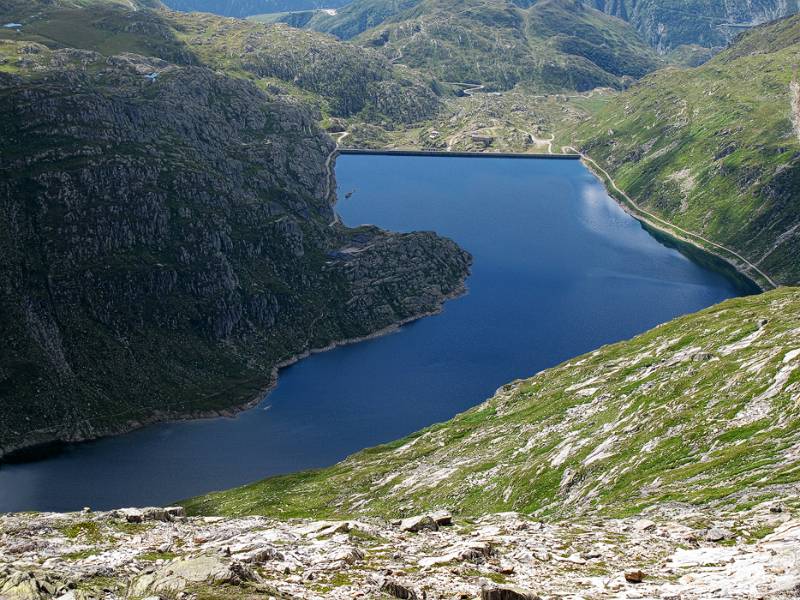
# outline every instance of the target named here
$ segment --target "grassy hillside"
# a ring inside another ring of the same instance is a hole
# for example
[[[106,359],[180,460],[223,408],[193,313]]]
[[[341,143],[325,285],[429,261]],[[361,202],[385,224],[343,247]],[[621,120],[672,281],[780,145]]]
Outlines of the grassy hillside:
[[[331,468],[272,479],[188,501],[186,505],[193,513],[238,515],[257,514],[324,517],[357,513],[396,516],[442,507],[464,515],[513,510],[538,515],[561,516],[598,512],[617,516],[635,513],[648,506],[678,503],[744,508],[768,498],[797,497],[800,469],[800,289],[783,289],[758,296],[736,299],[664,325],[634,339],[606,347],[524,380],[505,385],[489,401],[448,421],[387,445],[365,450]]]
[[[378,48],[393,61],[426,70],[443,80],[477,82],[491,89],[509,89],[522,82],[547,90],[585,90],[600,86],[620,87],[626,77],[638,77],[656,68],[660,64],[655,54],[624,21],[610,17],[576,0],[542,0],[538,2],[524,2],[508,0],[411,0],[407,1],[357,0],[332,16],[317,14],[306,26],[352,39],[364,46]]]
[[[797,87],[792,85],[792,67],[800,53],[800,17],[795,16],[754,30],[708,63],[695,69],[665,69],[646,78],[600,110],[594,117],[560,138],[561,145],[571,143],[587,153],[614,177],[618,185],[644,208],[678,225],[737,251],[779,283],[790,284],[800,282],[800,148]]]
[[[44,7],[55,7],[77,9],[112,7],[137,10],[150,8],[153,9],[164,8],[164,4],[159,0],[55,0],[43,3],[34,0],[26,7],[33,10]],[[0,3],[0,11],[16,10],[25,5],[18,0],[2,0]]]
[[[722,48],[749,27],[791,15],[800,10],[799,0],[729,0],[723,3],[716,0],[587,0],[584,4],[631,23],[646,42],[663,54],[676,50],[685,54],[693,46],[707,48]],[[338,10],[336,15],[318,14],[310,26],[316,29],[330,32],[345,40],[395,17],[408,8],[421,4],[425,0],[354,0]],[[514,0],[511,4],[524,8],[537,4],[537,0]]]

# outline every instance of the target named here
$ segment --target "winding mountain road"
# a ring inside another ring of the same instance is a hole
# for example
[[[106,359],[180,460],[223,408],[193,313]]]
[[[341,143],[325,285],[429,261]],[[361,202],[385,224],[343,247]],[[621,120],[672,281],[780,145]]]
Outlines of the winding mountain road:
[[[473,83],[459,82],[454,82],[444,81],[445,84],[450,85],[461,86],[465,88],[461,91],[465,96],[472,97],[474,93],[478,92],[485,89],[485,85],[477,84]]]
[[[553,154],[553,143],[555,139],[554,135],[548,139],[540,138],[536,137],[532,132],[525,132],[530,136],[533,141],[535,145],[547,145],[548,150],[548,154]]]
[[[326,160],[325,166],[326,172],[326,184],[324,198],[329,199],[332,192],[334,177],[333,162],[340,149],[341,143],[350,133],[346,131],[332,135],[338,135],[338,137],[335,141],[335,147]],[[329,227],[332,227],[341,222],[341,220],[334,208],[334,219],[329,223]]]

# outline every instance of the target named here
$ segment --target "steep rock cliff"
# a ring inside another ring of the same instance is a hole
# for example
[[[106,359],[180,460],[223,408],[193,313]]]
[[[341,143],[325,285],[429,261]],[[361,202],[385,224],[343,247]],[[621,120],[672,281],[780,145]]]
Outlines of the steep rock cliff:
[[[632,23],[653,46],[664,52],[686,44],[696,44],[707,47],[718,47],[726,45],[740,33],[750,27],[794,14],[800,10],[800,3],[796,0],[728,0],[724,2],[712,0],[592,0],[595,7]]]
[[[0,356],[0,453],[50,440],[78,440],[125,429],[150,420],[227,410],[253,400],[274,379],[274,367],[300,354],[344,339],[360,337],[438,309],[445,298],[461,291],[470,258],[453,243],[429,233],[391,234],[372,228],[348,229],[335,222],[333,211],[332,142],[314,125],[318,117],[296,103],[268,95],[249,82],[227,77],[202,67],[180,66],[132,54],[109,56],[71,49],[52,51],[35,43],[2,43],[4,57],[16,57],[0,78],[0,291],[0,333],[5,347]]]

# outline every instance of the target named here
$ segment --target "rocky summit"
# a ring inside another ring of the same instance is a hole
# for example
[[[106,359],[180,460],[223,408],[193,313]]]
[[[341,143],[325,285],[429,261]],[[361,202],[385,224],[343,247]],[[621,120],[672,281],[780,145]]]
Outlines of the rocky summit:
[[[460,519],[441,512],[395,523],[374,519],[338,521],[276,521],[261,517],[233,518],[186,518],[179,507],[162,509],[125,509],[104,513],[52,514],[13,514],[0,517],[0,596],[5,600],[174,599],[380,599],[479,599],[483,600],[620,599],[795,598],[800,591],[800,522],[776,503],[764,503],[743,514],[708,514],[700,510],[676,510],[667,519],[580,520],[548,524],[516,513],[489,514],[475,519]]]

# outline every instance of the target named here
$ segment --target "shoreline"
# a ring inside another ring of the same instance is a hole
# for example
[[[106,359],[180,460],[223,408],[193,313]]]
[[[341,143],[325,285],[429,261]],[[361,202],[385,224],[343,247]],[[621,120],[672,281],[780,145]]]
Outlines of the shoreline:
[[[407,317],[366,335],[335,340],[323,347],[309,348],[282,361],[273,366],[268,377],[268,383],[250,400],[242,404],[238,404],[226,409],[180,413],[169,412],[155,413],[149,418],[132,420],[93,436],[77,436],[66,439],[56,439],[14,447],[10,450],[0,448],[0,466],[38,462],[61,453],[65,447],[127,434],[153,425],[217,419],[218,418],[235,418],[240,414],[255,408],[264,401],[277,386],[279,382],[280,371],[316,354],[320,354],[341,347],[380,338],[398,331],[403,327],[416,321],[443,313],[447,302],[467,295],[469,291],[466,282],[471,273],[467,272],[466,276],[454,290],[442,296],[440,304],[434,309],[421,314]]]
[[[640,207],[622,190],[617,187],[612,177],[589,156],[570,146],[565,146],[561,154],[491,152],[460,152],[402,149],[372,149],[338,148],[334,153],[342,155],[411,156],[431,157],[541,159],[578,160],[602,183],[608,195],[618,203],[626,213],[641,223],[650,234],[663,243],[666,237],[677,249],[686,248],[692,253],[700,252],[712,260],[698,261],[696,255],[693,260],[734,280],[736,286],[751,293],[753,289],[761,293],[781,286],[733,250],[681,228],[665,219],[649,213]],[[737,259],[732,259],[714,248],[726,252]],[[696,238],[706,243],[699,242],[691,238]],[[570,149],[571,153],[563,152]]]
[[[760,292],[781,287],[764,273],[760,272],[757,267],[748,263],[744,264],[730,259],[719,252],[688,237],[692,236],[701,240],[701,236],[687,232],[687,236],[678,234],[675,230],[684,231],[679,227],[657,216],[652,216],[641,208],[623,191],[617,187],[612,177],[589,156],[584,154],[580,154],[580,161],[586,166],[587,170],[599,180],[610,197],[614,199],[625,212],[642,224],[649,233],[658,239],[657,232],[671,241],[678,247],[687,246],[696,251],[701,252],[719,261],[731,269],[739,279],[745,280]],[[728,249],[721,245],[709,240],[708,242],[733,255],[738,256],[734,251]],[[765,286],[752,275],[754,270],[770,287]],[[618,194],[623,196],[624,200],[619,199]],[[742,256],[740,260],[747,261]]]
[[[254,408],[264,401],[278,385],[280,370],[291,366],[308,357],[340,347],[374,339],[390,334],[415,321],[442,313],[447,302],[468,294],[466,282],[471,274],[470,264],[465,276],[451,292],[443,295],[440,302],[433,310],[407,317],[366,335],[333,341],[323,347],[309,348],[275,364],[266,378],[267,382],[250,400],[222,409],[180,412],[176,411],[156,411],[147,416],[127,421],[108,427],[99,427],[96,434],[55,436],[51,439],[4,447],[0,447],[0,469],[4,465],[38,462],[60,453],[69,446],[127,434],[153,425],[225,418],[234,418],[238,415]],[[326,159],[326,195],[335,218],[329,227],[340,223],[335,208],[339,200],[335,193],[331,194],[335,180],[334,161],[342,152],[337,143]],[[226,394],[224,389],[214,395]],[[253,381],[262,377],[253,377]],[[92,424],[88,419],[85,424]]]
[[[293,365],[308,357],[345,346],[379,338],[397,331],[409,323],[439,314],[443,311],[446,303],[468,293],[466,282],[470,272],[453,292],[443,295],[440,305],[433,310],[406,318],[363,336],[335,340],[323,347],[309,348],[278,363],[272,367],[265,386],[249,401],[223,409],[192,412],[155,412],[147,418],[134,419],[107,429],[99,429],[97,435],[71,436],[0,449],[0,465],[36,462],[61,452],[64,447],[126,434],[152,425],[235,417],[258,406],[277,387],[281,370]],[[759,293],[770,289],[751,276],[747,266],[733,261],[712,249],[674,231],[677,226],[659,218],[664,224],[658,222],[636,204],[590,156],[578,152],[573,148],[574,154],[513,154],[488,152],[470,153],[418,151],[408,150],[359,150],[335,148],[329,157],[331,165],[338,155],[390,155],[444,157],[512,158],[578,160],[600,181],[608,194],[628,214],[639,222],[657,240],[668,245],[672,243],[680,252],[682,247],[710,258],[719,264],[705,264],[706,268],[715,269],[734,280],[736,285],[749,293]],[[772,287],[780,287],[764,274],[760,273]],[[334,214],[338,198],[334,198],[331,204]]]

